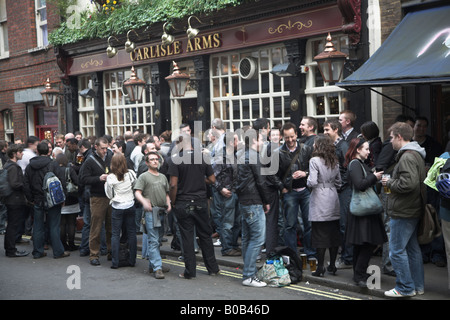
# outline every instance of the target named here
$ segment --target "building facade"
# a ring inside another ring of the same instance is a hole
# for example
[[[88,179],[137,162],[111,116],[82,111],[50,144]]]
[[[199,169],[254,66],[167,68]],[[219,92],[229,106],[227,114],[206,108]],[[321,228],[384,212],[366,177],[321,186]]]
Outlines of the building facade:
[[[281,126],[286,120],[299,124],[302,116],[311,115],[321,122],[329,118],[337,118],[341,110],[351,109],[357,112],[360,123],[372,117],[370,106],[359,108],[365,104],[364,97],[323,81],[314,58],[318,54],[324,50],[327,34],[331,34],[335,48],[349,55],[349,69],[368,58],[369,53],[363,41],[369,35],[360,12],[367,12],[367,6],[359,1],[280,1],[275,9],[272,1],[256,1],[205,16],[194,17],[200,33],[191,40],[185,33],[188,23],[188,17],[175,22],[173,35],[176,41],[169,45],[162,45],[163,22],[128,34],[136,43],[136,48],[129,54],[124,47],[127,38],[125,34],[105,39],[90,40],[61,46],[57,50],[57,58],[63,62],[62,71],[68,80],[65,92],[66,113],[74,120],[68,131],[80,129],[85,136],[106,134],[117,136],[128,130],[139,130],[156,135],[165,130],[175,130],[183,123],[189,123],[193,129],[196,122],[199,136],[209,127],[211,120],[217,117],[223,119],[228,129],[235,130],[249,124],[258,117],[269,118],[272,126]],[[173,60],[182,72],[190,75],[191,81],[184,97],[174,97],[165,78],[173,73]],[[135,68],[138,78],[145,81],[146,85],[141,101],[132,103],[123,91],[122,83],[130,77],[131,67]],[[296,72],[288,76],[279,76],[272,71],[278,65],[292,65]],[[110,58],[106,51],[108,44],[116,48],[117,54]],[[83,96],[78,93],[92,89],[92,94]]]
[[[0,139],[11,141],[18,138],[25,140],[28,135],[35,135],[42,139],[46,138],[50,139],[65,126],[63,103],[51,108],[45,108],[40,91],[44,89],[44,84],[48,77],[53,88],[60,88],[61,71],[57,64],[57,59],[53,51],[53,47],[48,43],[48,35],[60,22],[58,11],[48,7],[45,0],[32,0],[24,1],[0,0],[0,122]]]
[[[324,82],[313,57],[324,50],[328,32],[336,49],[348,55],[342,78],[346,79],[360,68],[371,57],[390,35],[408,12],[432,6],[446,5],[442,1],[386,0],[356,0],[278,1],[275,9],[271,0],[247,1],[239,6],[197,16],[190,22],[201,31],[191,40],[186,33],[190,17],[174,19],[170,33],[176,38],[172,44],[162,46],[161,37],[165,21],[137,29],[124,34],[111,34],[111,38],[93,39],[55,46],[48,44],[47,35],[58,26],[61,20],[57,10],[44,0],[13,1],[0,0],[0,139],[25,138],[28,134],[50,139],[58,132],[64,133],[80,130],[84,136],[121,135],[128,130],[139,130],[157,135],[165,130],[176,130],[181,123],[198,124],[197,134],[201,138],[213,118],[220,117],[231,131],[249,124],[258,117],[269,117],[272,126],[280,126],[287,120],[299,125],[302,115],[314,116],[320,123],[329,118],[337,118],[342,109],[350,109],[357,114],[356,129],[365,121],[372,120],[378,124],[383,136],[398,114],[426,115],[432,124],[429,128],[430,133],[439,139],[446,134],[445,120],[450,112],[448,103],[450,91],[446,83],[428,85],[371,87],[367,86],[346,87]],[[184,97],[174,97],[165,78],[173,73],[173,60],[191,79]],[[146,84],[142,99],[133,103],[124,93],[122,85],[131,76],[131,67]],[[61,93],[57,107],[45,108],[40,93],[47,78]],[[277,66],[285,66],[295,71],[280,77],[273,71]],[[124,45],[130,38],[137,46],[130,54],[125,50]],[[106,51],[108,45],[116,49],[118,53],[110,58]],[[83,8],[93,4],[86,0],[77,3]]]

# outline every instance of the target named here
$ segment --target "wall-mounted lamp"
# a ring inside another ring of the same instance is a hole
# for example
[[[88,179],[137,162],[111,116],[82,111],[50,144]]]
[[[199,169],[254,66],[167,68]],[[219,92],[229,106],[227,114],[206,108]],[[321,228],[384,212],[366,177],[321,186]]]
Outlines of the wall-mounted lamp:
[[[51,88],[50,82],[48,77],[45,84],[45,89],[40,92],[42,96],[44,103],[46,107],[55,107],[57,104],[57,102],[59,94],[59,90]]]
[[[129,98],[131,102],[133,102],[140,101],[142,97],[142,94],[146,85],[145,81],[141,79],[138,78],[135,71],[134,66],[131,69],[131,74],[130,78],[124,81],[122,86],[125,92],[124,92]]]
[[[186,32],[187,35],[189,39],[191,39],[195,37],[200,32],[199,29],[193,28],[191,26],[190,21],[192,17],[196,18],[199,23],[203,23],[195,16],[193,15],[188,18],[188,28]]]
[[[187,85],[190,79],[190,75],[183,73],[181,73],[177,64],[174,60],[173,62],[173,71],[172,75],[165,77],[169,84],[170,89],[172,93],[173,97],[182,97],[184,96],[186,91]]]
[[[323,78],[324,82],[337,82],[340,80],[347,55],[346,54],[336,50],[331,40],[332,40],[330,33],[329,33],[326,39],[327,41],[324,51],[314,57],[314,60],[317,61],[320,72]]]
[[[119,41],[116,37],[112,36],[110,36],[107,41],[108,45],[107,49],[106,50],[108,58],[110,58],[114,57],[117,53],[117,49],[111,46],[110,41],[111,38],[113,38],[117,41]]]
[[[139,37],[137,33],[134,29],[132,29],[127,32],[127,41],[125,43],[125,49],[127,53],[129,53],[133,52],[136,47],[135,43],[131,41],[130,42],[129,35],[131,31],[133,31],[139,39]]]
[[[166,32],[166,26],[168,22],[165,22],[163,26],[163,34],[161,38],[162,42],[162,45],[165,46],[169,45],[173,43],[175,38],[171,35]]]
[[[90,88],[86,88],[86,89],[81,90],[79,93],[80,96],[84,98],[88,98],[90,99],[95,98],[95,92],[94,90]]]
[[[289,77],[296,76],[298,72],[297,67],[292,63],[285,63],[281,64],[276,64],[270,72],[280,77]]]

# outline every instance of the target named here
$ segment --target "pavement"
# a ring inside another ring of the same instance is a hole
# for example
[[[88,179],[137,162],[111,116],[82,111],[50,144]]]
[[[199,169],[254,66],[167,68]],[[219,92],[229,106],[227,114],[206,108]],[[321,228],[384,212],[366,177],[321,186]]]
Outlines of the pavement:
[[[303,281],[337,289],[343,290],[385,298],[384,292],[395,287],[395,277],[386,275],[381,273],[379,285],[379,289],[371,289],[358,287],[352,280],[353,272],[352,268],[348,269],[339,269],[334,276],[326,272],[324,277],[315,277],[311,275],[311,271],[308,266],[307,270],[303,270]],[[424,264],[425,282],[425,294],[413,297],[400,299],[423,300],[450,300],[450,291],[448,288],[448,276],[447,267],[438,267],[432,263]],[[221,247],[215,247],[215,255],[218,262],[219,266],[224,266],[243,269],[243,260],[242,256],[223,256],[221,253]],[[174,251],[170,246],[172,236],[164,236],[169,240],[163,243],[160,250],[162,254],[169,256],[178,257],[181,251]],[[373,256],[370,261],[370,265],[379,266],[381,271],[381,256]],[[262,266],[265,259],[265,254],[262,254],[261,262],[256,264],[258,267]],[[196,256],[198,262],[203,262],[201,252],[201,250]],[[142,236],[138,235],[138,253],[141,249],[140,245]],[[374,281],[374,285],[376,288],[376,282]],[[395,298],[386,298],[389,299],[397,299]]]
[[[395,287],[395,277],[381,273],[379,282],[374,281],[373,284],[376,289],[362,288],[356,285],[352,280],[353,272],[352,268],[346,269],[338,269],[335,276],[326,272],[323,277],[316,277],[311,275],[311,271],[309,267],[303,271],[303,283],[308,282],[336,289],[359,293],[387,299],[397,299],[395,298],[388,298],[384,296],[384,292]],[[450,300],[450,291],[448,288],[448,276],[447,267],[438,267],[432,263],[424,264],[425,282],[425,294],[419,295],[409,298],[399,298],[398,299],[423,300]],[[223,256],[221,252],[221,247],[214,247],[216,259],[219,265],[243,270],[243,260],[242,256]],[[160,250],[161,254],[177,258],[180,256],[180,251],[173,250],[170,245],[172,240],[172,236],[164,236],[168,241],[162,243]],[[370,266],[377,266],[381,269],[381,257],[374,255],[371,259]],[[142,235],[138,234],[138,256],[142,251]],[[201,250],[196,254],[196,258],[199,263],[203,263]],[[266,258],[263,252],[261,262],[257,263],[257,267],[261,267]],[[81,233],[77,232],[76,236],[77,244],[81,239]],[[217,240],[212,237],[212,241]]]

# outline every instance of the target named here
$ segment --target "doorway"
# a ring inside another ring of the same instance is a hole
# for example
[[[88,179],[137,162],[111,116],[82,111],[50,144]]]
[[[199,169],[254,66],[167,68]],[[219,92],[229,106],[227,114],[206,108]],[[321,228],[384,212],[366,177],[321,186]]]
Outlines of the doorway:
[[[47,108],[43,105],[35,105],[33,109],[34,116],[35,130],[35,134],[40,140],[47,139],[53,144],[55,135],[58,133],[58,112],[56,108],[54,109]]]
[[[197,115],[197,99],[195,98],[190,98],[188,99],[180,99],[181,104],[182,118],[182,123],[188,123],[192,131],[194,128],[194,123],[196,119]]]

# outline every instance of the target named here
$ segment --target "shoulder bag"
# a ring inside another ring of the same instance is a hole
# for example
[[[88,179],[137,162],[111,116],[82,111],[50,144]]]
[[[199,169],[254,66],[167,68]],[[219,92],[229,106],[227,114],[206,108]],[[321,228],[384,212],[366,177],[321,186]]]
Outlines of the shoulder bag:
[[[367,188],[365,191],[361,191],[357,190],[353,186],[352,196],[350,204],[350,211],[352,215],[359,216],[363,216],[379,214],[383,211],[383,207],[381,202],[379,198],[372,187]],[[362,168],[364,173],[364,177],[368,176],[367,175],[365,170],[363,166]],[[358,161],[357,159],[352,161]]]

